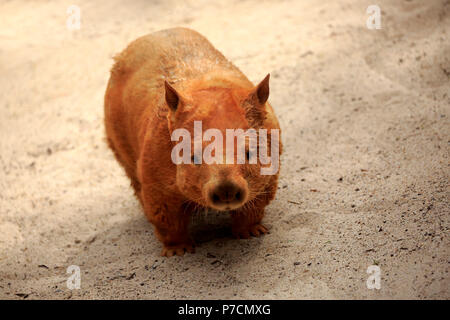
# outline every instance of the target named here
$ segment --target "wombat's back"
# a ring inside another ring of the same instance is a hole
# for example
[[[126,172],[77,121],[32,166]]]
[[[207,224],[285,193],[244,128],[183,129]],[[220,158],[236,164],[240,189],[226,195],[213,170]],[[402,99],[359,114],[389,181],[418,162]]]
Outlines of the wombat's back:
[[[157,77],[152,79],[148,78],[155,87],[159,87],[164,79],[173,84],[182,81],[194,79],[215,70],[226,70],[232,73],[234,77],[237,77],[248,80],[243,74],[216,49],[212,45],[207,39],[197,32],[186,28],[174,28],[156,32],[139,38],[131,43],[124,51],[115,57],[116,62],[112,70],[112,76],[123,76],[132,74],[137,71],[144,71]]]

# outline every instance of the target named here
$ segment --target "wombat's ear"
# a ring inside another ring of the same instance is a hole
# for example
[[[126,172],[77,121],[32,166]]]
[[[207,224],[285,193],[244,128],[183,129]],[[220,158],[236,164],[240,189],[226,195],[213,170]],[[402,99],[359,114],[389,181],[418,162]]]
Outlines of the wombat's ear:
[[[181,101],[181,98],[178,92],[166,81],[164,82],[165,88],[165,99],[168,106],[172,113],[175,113],[177,110]]]
[[[246,117],[251,125],[256,128],[263,126],[267,113],[266,109],[264,108],[269,96],[269,82],[270,74],[268,74],[255,88],[251,90],[248,97],[244,101],[243,105],[246,113]]]
[[[266,74],[268,75],[255,87],[254,93],[256,97],[258,102],[262,105],[263,105],[267,102],[269,95],[270,90],[269,89],[269,84],[270,74]]]

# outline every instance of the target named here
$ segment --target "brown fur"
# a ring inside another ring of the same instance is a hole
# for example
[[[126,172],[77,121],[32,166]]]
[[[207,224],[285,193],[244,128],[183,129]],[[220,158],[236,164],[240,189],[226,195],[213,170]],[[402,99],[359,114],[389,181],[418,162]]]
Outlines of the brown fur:
[[[193,243],[189,236],[188,225],[191,215],[200,207],[213,207],[208,194],[221,183],[230,182],[245,194],[245,203],[232,210],[232,232],[237,237],[247,238],[251,235],[257,236],[268,231],[261,224],[265,206],[274,198],[277,188],[278,173],[272,176],[260,176],[259,171],[260,165],[238,164],[185,164],[175,165],[171,160],[171,151],[174,145],[170,138],[172,131],[177,128],[186,128],[193,134],[193,120],[202,120],[204,132],[208,127],[222,130],[225,142],[225,129],[240,128],[244,129],[261,127],[269,129],[279,129],[278,122],[269,103],[265,102],[268,95],[268,76],[257,88],[233,65],[202,36],[196,32],[185,28],[175,28],[154,33],[137,39],[115,58],[116,62],[111,71],[111,75],[105,95],[105,123],[108,142],[117,159],[124,168],[150,222],[154,224],[157,235],[164,245],[162,254],[168,256],[175,254],[181,255],[186,251],[193,252]]]

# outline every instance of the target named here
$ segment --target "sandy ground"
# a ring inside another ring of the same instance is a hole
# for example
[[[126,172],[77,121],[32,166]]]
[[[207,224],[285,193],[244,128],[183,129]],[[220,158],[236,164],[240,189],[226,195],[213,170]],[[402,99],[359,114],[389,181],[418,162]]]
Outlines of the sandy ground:
[[[450,9],[450,1],[375,1],[382,8],[382,30],[366,29],[368,1],[231,1],[216,3],[209,1],[111,1],[1,1],[0,11],[0,299],[185,298],[342,298],[347,299],[450,298],[449,257]],[[271,72],[271,102],[281,122],[285,151],[282,158],[280,188],[275,201],[268,207],[265,222],[272,234],[249,240],[232,240],[226,216],[214,215],[196,217],[193,232],[200,245],[195,254],[167,259],[159,257],[161,246],[144,216],[124,174],[104,142],[103,97],[113,56],[139,35],[174,26],[186,26],[201,32],[255,83]],[[72,2],[81,8],[81,30],[71,31],[66,28],[67,8]],[[79,265],[81,272],[81,290],[69,290],[66,285],[68,265]],[[369,290],[366,285],[368,265],[380,266],[381,290]]]

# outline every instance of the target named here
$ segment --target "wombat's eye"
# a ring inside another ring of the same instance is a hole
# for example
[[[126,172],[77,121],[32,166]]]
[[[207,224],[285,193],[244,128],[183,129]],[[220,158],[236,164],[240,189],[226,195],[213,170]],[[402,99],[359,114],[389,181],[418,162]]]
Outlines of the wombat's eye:
[[[191,164],[199,165],[200,163],[200,158],[195,155],[192,155],[191,158]]]

